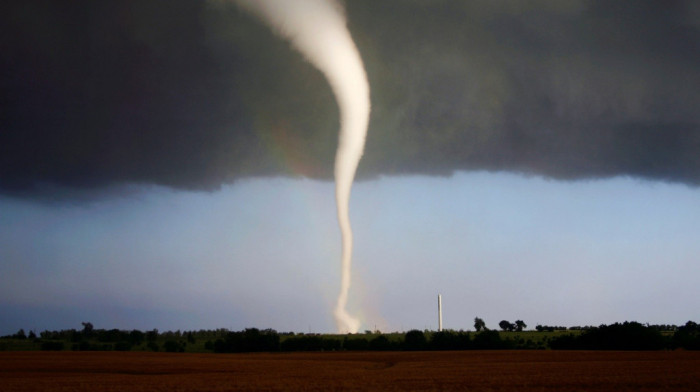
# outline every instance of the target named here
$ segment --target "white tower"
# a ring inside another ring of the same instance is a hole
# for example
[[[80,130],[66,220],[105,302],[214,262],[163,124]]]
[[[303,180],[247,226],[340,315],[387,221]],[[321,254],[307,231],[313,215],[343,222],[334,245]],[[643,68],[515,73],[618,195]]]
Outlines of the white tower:
[[[442,327],[442,311],[441,300],[441,296],[442,295],[438,294],[438,331],[441,332],[443,328]]]

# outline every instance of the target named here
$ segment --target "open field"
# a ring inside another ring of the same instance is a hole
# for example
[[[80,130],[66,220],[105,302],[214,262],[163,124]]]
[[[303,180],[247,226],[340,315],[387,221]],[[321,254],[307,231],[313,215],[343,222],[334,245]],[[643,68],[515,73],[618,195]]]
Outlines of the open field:
[[[527,351],[380,352],[345,352],[250,354],[208,354],[125,352],[0,352],[0,383],[2,391],[232,391],[396,390],[543,391],[700,391],[700,352],[681,351],[627,352],[583,351]]]

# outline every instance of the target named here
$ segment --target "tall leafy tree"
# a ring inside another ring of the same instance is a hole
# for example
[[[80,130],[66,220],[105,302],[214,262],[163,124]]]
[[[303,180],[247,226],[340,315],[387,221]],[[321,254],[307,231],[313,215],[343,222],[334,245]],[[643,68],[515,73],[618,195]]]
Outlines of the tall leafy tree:
[[[512,331],[515,329],[515,325],[506,320],[501,320],[503,321],[499,322],[499,327],[504,331]]]

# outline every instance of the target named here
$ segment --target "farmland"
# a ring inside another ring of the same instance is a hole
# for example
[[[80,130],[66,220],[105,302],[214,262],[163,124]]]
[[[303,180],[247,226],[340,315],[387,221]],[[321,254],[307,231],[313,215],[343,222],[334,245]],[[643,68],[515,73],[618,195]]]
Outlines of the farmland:
[[[656,391],[661,390],[700,391],[700,351],[643,351],[639,352],[599,351],[505,350],[475,351],[416,352],[338,352],[222,354],[130,352],[17,352],[0,352],[0,376],[3,391],[146,391],[305,390],[421,390],[426,391],[449,390],[490,391],[501,390],[538,391]]]

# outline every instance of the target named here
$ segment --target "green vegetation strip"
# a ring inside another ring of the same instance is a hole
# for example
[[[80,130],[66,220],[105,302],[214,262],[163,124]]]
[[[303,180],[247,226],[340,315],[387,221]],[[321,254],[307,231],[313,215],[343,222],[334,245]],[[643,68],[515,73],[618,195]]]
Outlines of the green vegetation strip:
[[[566,329],[560,328],[538,328],[533,331],[499,331],[484,329],[478,332],[446,330],[441,332],[412,330],[404,333],[383,333],[367,331],[363,334],[329,334],[279,333],[275,330],[250,328],[240,331],[230,331],[226,329],[189,331],[161,332],[154,330],[144,332],[137,330],[130,331],[94,329],[91,323],[83,323],[83,330],[42,331],[38,336],[32,331],[27,336],[22,329],[13,335],[0,337],[0,351],[62,350],[85,351],[145,351],[230,353],[237,352],[342,351],[474,350],[513,349],[618,350],[670,350],[680,348],[691,350],[700,350],[700,325],[689,320],[684,326],[659,326],[628,322],[592,327]]]

